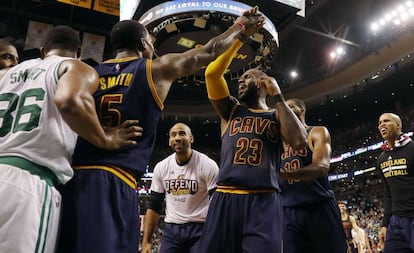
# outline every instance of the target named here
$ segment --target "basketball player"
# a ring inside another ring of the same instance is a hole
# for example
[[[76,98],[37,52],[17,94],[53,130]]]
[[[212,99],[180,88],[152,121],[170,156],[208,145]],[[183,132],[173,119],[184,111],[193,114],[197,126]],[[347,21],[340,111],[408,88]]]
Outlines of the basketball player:
[[[352,235],[352,230],[357,231],[358,231],[359,228],[353,216],[348,214],[347,207],[346,203],[343,201],[338,201],[338,206],[340,210],[341,215],[341,219],[348,247],[347,253],[358,253],[358,246]]]
[[[379,237],[382,246],[385,238],[384,253],[405,252],[414,252],[414,156],[414,143],[408,135],[402,133],[402,122],[399,116],[393,113],[383,113],[379,118],[378,125],[378,129],[381,135],[384,140],[383,151],[378,158],[377,163],[377,169],[381,171],[384,178],[384,214]]]
[[[61,197],[55,186],[61,183],[65,183],[72,177],[73,173],[70,163],[78,134],[90,142],[104,149],[112,149],[136,144],[136,142],[126,140],[136,136],[134,126],[124,129],[118,129],[106,134],[100,124],[93,105],[92,93],[96,90],[98,83],[97,73],[89,66],[76,59],[81,44],[76,31],[66,26],[57,26],[46,34],[41,58],[29,60],[9,69],[0,81],[0,200],[0,251],[18,253],[37,252],[54,253],[60,215]]]
[[[160,253],[184,253],[188,252],[197,253],[196,248],[196,243],[201,236],[203,225],[206,219],[209,202],[209,193],[212,193],[216,187],[216,177],[218,173],[218,167],[216,163],[207,156],[191,148],[194,139],[190,128],[186,125],[182,123],[177,123],[169,130],[169,146],[176,152],[157,164],[154,169],[154,173],[151,186],[151,197],[144,221],[144,233],[142,245],[142,253],[152,253],[152,249],[151,239],[154,231],[159,221],[159,215],[163,206],[164,198],[166,198],[166,216],[164,220],[165,226],[162,239]]]
[[[308,146],[299,150],[294,150],[290,145],[285,144],[284,151],[281,157],[281,177],[279,180],[281,191],[281,201],[283,208],[283,230],[284,252],[289,253],[345,253],[347,248],[344,230],[342,226],[340,212],[338,208],[336,200],[328,179],[328,174],[330,165],[331,151],[331,139],[328,130],[322,126],[308,126],[305,121],[306,107],[305,103],[301,100],[297,99],[290,99],[285,102],[301,122],[308,132]]]
[[[202,236],[199,242],[199,253],[220,252],[240,252],[251,253],[264,252],[268,253],[281,252],[282,248],[281,227],[282,229],[281,209],[279,195],[278,174],[280,166],[280,159],[283,149],[282,141],[289,143],[295,148],[303,148],[306,144],[306,132],[303,126],[289,108],[285,102],[276,80],[258,69],[247,70],[239,79],[238,100],[230,95],[224,75],[233,58],[242,45],[243,36],[228,50],[216,60],[208,65],[205,73],[208,96],[214,108],[221,119],[221,133],[222,137],[221,160],[216,192],[213,194]],[[269,98],[276,109],[270,108],[265,101]]]
[[[179,77],[193,74],[229,48],[239,35],[245,31],[261,27],[264,22],[264,16],[257,14],[257,8],[253,8],[236,19],[234,25],[202,46],[180,53],[166,54],[153,60],[154,50],[150,35],[143,25],[134,20],[123,20],[114,25],[110,33],[111,41],[116,54],[115,59],[109,60],[99,65],[96,69],[100,77],[100,87],[94,96],[96,107],[102,123],[107,126],[115,125],[126,119],[138,119],[140,125],[145,129],[142,137],[138,139],[138,145],[133,148],[115,152],[110,152],[95,148],[83,139],[79,140],[75,151],[73,164],[76,176],[63,188],[63,197],[67,201],[63,210],[63,217],[60,252],[90,252],[111,253],[136,252],[139,245],[139,205],[136,195],[136,181],[140,179],[145,171],[153,149],[158,120],[164,107],[164,102],[173,81]]]
[[[9,68],[14,66],[18,64],[19,60],[19,58],[17,50],[14,45],[11,44],[11,43],[4,39],[0,39],[0,79],[4,74],[7,70]]]

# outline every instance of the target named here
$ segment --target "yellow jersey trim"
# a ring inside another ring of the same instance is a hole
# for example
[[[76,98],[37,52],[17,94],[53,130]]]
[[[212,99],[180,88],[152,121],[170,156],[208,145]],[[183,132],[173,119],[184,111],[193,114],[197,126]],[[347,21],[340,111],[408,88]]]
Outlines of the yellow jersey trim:
[[[231,110],[230,114],[229,119],[224,126],[221,133],[221,137],[223,137],[228,128],[233,117],[234,113],[238,106],[240,106],[239,102],[236,103],[238,104],[234,104],[233,108]]]
[[[272,193],[276,192],[276,190],[268,189],[242,189],[232,186],[217,186],[217,187],[216,191],[218,192],[234,194],[238,194],[242,195],[247,194],[253,194],[268,193]]]
[[[112,166],[113,167],[97,165],[93,165],[91,166],[74,166],[73,168],[77,170],[86,169],[98,169],[107,171],[113,174],[132,188],[135,189],[137,188],[137,181],[133,175],[131,173],[124,170],[118,167]]]
[[[158,94],[157,89],[156,91],[156,86],[153,79],[152,74],[152,60],[147,60],[146,65],[146,69],[147,81],[152,94],[155,100],[155,101],[161,110],[165,109],[164,108],[164,105],[161,99]]]
[[[110,59],[106,61],[103,62],[105,63],[115,63],[124,62],[131,61],[139,58],[135,56],[133,57],[128,57],[120,58]]]

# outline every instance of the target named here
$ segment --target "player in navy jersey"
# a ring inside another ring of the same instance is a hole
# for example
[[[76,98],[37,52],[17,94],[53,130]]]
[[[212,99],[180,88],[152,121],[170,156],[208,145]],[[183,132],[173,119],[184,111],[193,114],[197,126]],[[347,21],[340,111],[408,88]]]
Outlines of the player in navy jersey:
[[[300,253],[304,252],[313,253],[345,253],[347,248],[344,232],[341,221],[341,217],[333,191],[328,180],[328,174],[330,165],[331,151],[331,139],[328,130],[322,126],[307,126],[305,119],[306,107],[304,101],[297,99],[289,99],[286,102],[295,115],[296,115],[308,132],[308,146],[299,150],[295,150],[288,144],[284,142],[284,151],[281,157],[282,161],[281,166],[281,177],[279,181],[281,189],[281,201],[283,208],[283,230],[284,252],[289,253]]]
[[[121,129],[113,129],[106,131],[102,128],[95,110],[92,96],[98,85],[98,76],[95,70],[76,58],[80,53],[81,42],[76,31],[69,27],[57,25],[47,32],[40,52],[42,57],[25,61],[15,66],[3,65],[8,70],[0,80],[1,119],[0,126],[0,252],[20,253],[37,252],[52,253],[56,252],[56,242],[59,228],[60,212],[62,203],[60,193],[56,190],[57,185],[66,183],[74,174],[70,163],[78,135],[105,149],[115,149],[136,144],[133,138],[141,134],[142,129],[128,123],[119,125]],[[10,60],[17,57],[14,50],[8,52],[0,50],[0,59],[7,53],[6,62],[14,64],[18,59]]]
[[[209,98],[214,108],[221,118],[221,131],[222,139],[220,169],[217,181],[217,189],[212,198],[202,236],[199,242],[199,248],[197,252],[204,253],[216,252],[225,253],[234,253],[281,252],[282,248],[281,230],[282,226],[278,179],[281,155],[283,151],[282,141],[289,143],[296,148],[303,148],[306,144],[306,132],[303,126],[285,103],[279,87],[275,79],[267,75],[259,69],[251,69],[245,72],[239,79],[238,95],[240,102],[230,94],[223,74],[230,64],[232,59],[242,45],[243,36],[228,50],[215,61],[209,64],[206,70],[206,85]],[[266,98],[275,108],[271,108],[267,103]]]
[[[235,20],[234,24],[223,33],[213,38],[204,45],[181,53],[166,54],[152,60],[154,52],[150,34],[143,25],[133,20],[123,20],[114,25],[110,34],[111,41],[116,54],[115,59],[109,60],[99,65],[96,69],[99,74],[99,88],[95,95],[95,105],[102,124],[108,126],[116,125],[127,119],[137,119],[144,130],[143,136],[137,139],[138,146],[117,152],[108,152],[94,147],[84,140],[79,138],[73,159],[73,166],[75,170],[75,176],[62,190],[64,202],[62,229],[59,252],[74,252],[127,253],[136,252],[139,245],[139,205],[136,194],[136,183],[144,173],[154,146],[157,123],[164,106],[164,101],[174,80],[182,76],[193,74],[213,60],[233,44],[238,36],[246,30],[262,26],[264,21],[263,15],[258,15],[256,6]]]
[[[338,201],[338,206],[340,211],[342,226],[344,231],[347,244],[347,253],[359,253],[358,248],[358,241],[356,237],[356,232],[360,229],[357,224],[354,216],[348,214],[347,205],[345,201]]]
[[[414,155],[414,143],[408,135],[402,133],[402,122],[399,116],[393,113],[383,113],[379,118],[378,125],[378,129],[381,135],[384,140],[383,151],[379,156],[377,160],[377,168],[383,176],[384,192],[384,214],[379,235],[381,247],[384,244],[384,253],[409,252],[414,252]]]

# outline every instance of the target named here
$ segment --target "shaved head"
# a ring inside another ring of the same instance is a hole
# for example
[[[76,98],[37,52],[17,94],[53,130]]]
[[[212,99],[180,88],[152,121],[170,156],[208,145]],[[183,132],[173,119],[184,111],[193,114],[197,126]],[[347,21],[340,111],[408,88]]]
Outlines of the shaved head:
[[[192,134],[191,130],[189,126],[183,123],[177,123],[170,129],[170,133],[173,130],[180,129],[184,129],[191,137],[192,135]]]
[[[391,145],[399,136],[402,132],[402,123],[401,118],[397,115],[396,114],[387,112],[388,113],[384,113],[379,117],[378,124],[378,129],[380,133],[384,140],[388,140],[386,141]]]

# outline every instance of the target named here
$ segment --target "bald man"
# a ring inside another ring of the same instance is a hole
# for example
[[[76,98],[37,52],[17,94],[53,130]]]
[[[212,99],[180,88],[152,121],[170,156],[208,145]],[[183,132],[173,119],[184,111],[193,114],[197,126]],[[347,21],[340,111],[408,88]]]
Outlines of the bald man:
[[[151,239],[154,231],[158,223],[164,200],[166,197],[166,206],[165,227],[160,252],[177,253],[185,253],[196,252],[196,244],[201,235],[204,222],[206,218],[209,204],[209,195],[213,192],[216,187],[216,179],[218,172],[218,165],[214,161],[204,154],[192,149],[191,145],[194,140],[191,130],[186,124],[181,123],[177,123],[169,130],[169,146],[173,149],[174,153],[158,163],[155,167],[151,187],[151,197],[144,221],[144,233],[142,247],[142,253],[153,253]]]
[[[402,123],[400,117],[393,113],[383,113],[379,118],[378,125],[378,129],[381,135],[384,140],[383,151],[378,158],[377,163],[377,169],[382,171],[384,178],[384,216],[382,222],[382,226],[379,235],[380,241],[380,245],[384,247],[384,253],[407,252],[414,252],[414,143],[408,135],[402,133]]]

